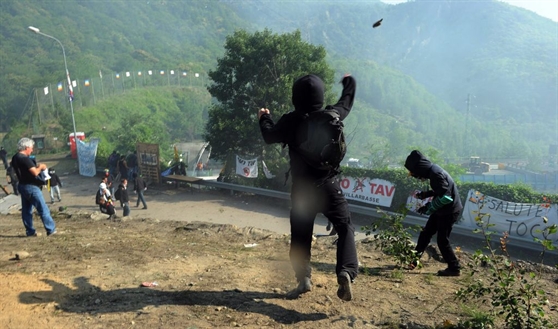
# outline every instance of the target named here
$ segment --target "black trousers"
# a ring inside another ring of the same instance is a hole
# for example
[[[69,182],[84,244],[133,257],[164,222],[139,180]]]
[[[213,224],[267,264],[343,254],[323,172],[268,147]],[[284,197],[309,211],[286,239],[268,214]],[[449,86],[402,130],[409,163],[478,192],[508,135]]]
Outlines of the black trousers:
[[[297,280],[301,280],[305,277],[311,277],[312,270],[310,265],[313,230],[315,218],[318,213],[323,213],[333,225],[338,234],[336,262],[336,275],[345,270],[352,279],[356,278],[358,270],[358,262],[354,236],[354,227],[351,220],[347,202],[340,187],[338,179],[331,179],[319,187],[312,182],[298,181],[293,182],[291,197],[292,208],[290,214],[291,237],[290,258]]]
[[[417,242],[416,251],[420,253],[424,252],[424,251],[430,242],[434,234],[437,234],[437,244],[442,256],[448,265],[448,268],[455,269],[460,269],[460,264],[450,244],[449,238],[452,230],[453,225],[457,222],[460,213],[458,211],[457,213],[442,215],[435,213],[430,216],[426,224],[421,231]]]

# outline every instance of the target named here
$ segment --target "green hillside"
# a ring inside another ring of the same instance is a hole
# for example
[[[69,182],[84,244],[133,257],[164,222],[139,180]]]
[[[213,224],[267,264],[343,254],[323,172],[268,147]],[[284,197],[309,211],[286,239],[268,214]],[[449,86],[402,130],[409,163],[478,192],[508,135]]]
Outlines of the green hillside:
[[[360,82],[354,114],[348,118],[347,131],[351,133],[350,156],[371,157],[376,153],[389,151],[393,158],[401,157],[411,146],[437,147],[446,157],[466,157],[474,153],[482,157],[544,158],[556,138],[557,102],[556,23],[521,9],[495,1],[472,2],[460,1],[413,1],[393,6],[379,2],[279,1],[121,1],[107,2],[85,1],[46,2],[9,0],[0,2],[0,95],[0,130],[17,127],[19,133],[28,128],[35,133],[45,133],[52,125],[38,124],[34,90],[64,81],[64,66],[59,45],[54,41],[28,31],[27,26],[34,26],[59,39],[64,46],[72,79],[84,80],[98,77],[101,70],[105,77],[126,71],[173,70],[206,74],[223,54],[223,44],[226,37],[238,29],[254,31],[269,27],[276,33],[300,30],[303,40],[325,47],[332,68],[339,74],[351,71]],[[124,101],[132,101],[129,111],[144,108],[139,99],[160,110],[155,115],[164,125],[172,123],[164,118],[166,109],[186,109],[177,98],[167,96],[168,88],[151,87],[147,90],[128,91],[135,99],[118,96],[102,100],[106,108],[125,108]],[[76,121],[94,123],[105,128],[105,134],[124,123],[108,117],[95,117],[100,105],[85,104],[76,109]],[[204,122],[196,122],[195,133],[184,133],[195,129],[173,120],[168,141],[200,137]],[[61,131],[71,132],[71,124],[62,107],[57,116]],[[385,18],[380,28],[372,29],[370,25],[379,18]],[[91,133],[96,133],[95,125],[90,125]],[[138,95],[148,94],[147,100]]]

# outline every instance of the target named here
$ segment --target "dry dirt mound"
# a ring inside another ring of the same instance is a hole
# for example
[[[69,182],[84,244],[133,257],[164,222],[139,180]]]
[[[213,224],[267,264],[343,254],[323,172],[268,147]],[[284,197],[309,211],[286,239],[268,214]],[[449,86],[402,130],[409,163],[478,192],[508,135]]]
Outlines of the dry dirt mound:
[[[55,214],[60,233],[51,237],[24,238],[20,216],[12,215],[0,219],[0,328],[188,328],[240,327],[253,328],[395,328],[402,323],[407,328],[430,328],[447,320],[454,323],[468,316],[455,298],[454,292],[466,283],[466,277],[452,278],[435,277],[434,273],[446,265],[433,260],[426,261],[425,268],[412,272],[395,270],[391,259],[375,250],[373,244],[366,240],[357,243],[363,270],[354,285],[354,300],[347,303],[336,297],[334,237],[318,237],[313,248],[313,291],[296,300],[286,300],[284,294],[296,285],[288,260],[289,236],[258,229],[194,222],[162,221],[138,218],[127,218],[110,221],[103,217],[82,212],[78,214]],[[554,319],[558,318],[556,284],[551,281],[558,276],[556,272],[546,273],[541,288],[546,290],[551,301],[548,311]],[[141,287],[142,283],[155,283],[153,287]]]

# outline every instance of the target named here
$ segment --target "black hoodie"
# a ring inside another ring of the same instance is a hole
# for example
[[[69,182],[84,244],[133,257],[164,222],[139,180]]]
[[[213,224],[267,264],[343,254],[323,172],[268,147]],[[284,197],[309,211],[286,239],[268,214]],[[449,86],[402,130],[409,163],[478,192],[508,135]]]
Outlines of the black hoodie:
[[[293,85],[292,92],[292,100],[295,110],[284,115],[275,124],[270,115],[266,114],[262,115],[259,122],[262,135],[265,142],[269,144],[276,143],[283,143],[287,145],[294,143],[295,134],[299,124],[301,123],[304,114],[322,109],[324,104],[324,83],[317,75],[306,75],[296,80]],[[293,183],[300,179],[306,179],[310,181],[316,181],[331,176],[329,171],[325,170],[317,170],[306,163],[294,150],[294,148],[289,147],[290,164]],[[342,94],[338,101],[335,105],[329,107],[337,111],[340,116],[340,120],[344,120],[348,115],[353,105],[356,88],[356,81],[352,76],[347,76],[342,79],[343,89]]]
[[[439,166],[429,161],[423,154],[416,150],[415,150],[407,157],[404,167],[409,170],[413,177],[421,179],[428,179],[432,190],[426,192],[426,196],[438,197],[440,198],[447,195],[453,199],[453,202],[446,205],[436,211],[435,214],[452,214],[461,211],[463,208],[457,187],[451,176],[443,169]]]

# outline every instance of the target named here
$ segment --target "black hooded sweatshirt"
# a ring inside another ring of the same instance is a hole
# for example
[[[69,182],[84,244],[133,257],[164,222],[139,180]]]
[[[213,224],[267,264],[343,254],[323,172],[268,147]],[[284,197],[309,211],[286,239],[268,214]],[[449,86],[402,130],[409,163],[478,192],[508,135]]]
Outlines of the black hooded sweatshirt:
[[[292,90],[292,102],[295,108],[295,110],[284,115],[275,123],[269,114],[262,115],[259,121],[261,132],[264,140],[267,144],[278,143],[283,143],[289,145],[295,142],[295,135],[298,127],[302,121],[304,114],[322,109],[324,104],[324,83],[317,75],[307,75],[300,78],[294,82]],[[292,178],[294,183],[298,180],[305,179],[311,181],[315,181],[332,176],[329,170],[318,170],[307,164],[301,156],[295,151],[293,147],[289,147],[289,152]],[[337,103],[327,107],[335,110],[339,113],[341,122],[347,117],[353,105],[356,88],[356,81],[352,76],[347,76],[342,79],[343,89],[342,94]]]
[[[440,198],[447,195],[453,199],[453,202],[446,205],[436,211],[435,213],[440,215],[451,214],[461,211],[463,208],[457,187],[451,176],[443,169],[439,166],[431,162],[422,154],[419,151],[415,150],[407,157],[404,167],[409,170],[413,176],[417,178],[428,179],[432,190],[426,192],[426,197],[438,197]]]

